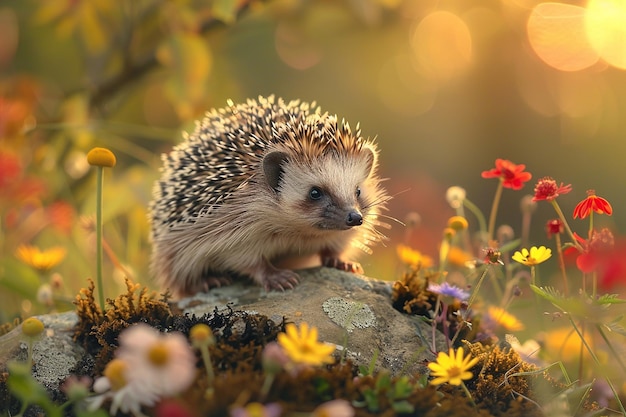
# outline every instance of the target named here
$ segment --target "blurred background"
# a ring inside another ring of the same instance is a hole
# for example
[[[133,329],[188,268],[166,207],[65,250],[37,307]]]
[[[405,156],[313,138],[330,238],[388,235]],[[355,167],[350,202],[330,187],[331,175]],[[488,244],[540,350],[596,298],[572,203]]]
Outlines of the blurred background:
[[[532,194],[536,179],[547,176],[573,186],[573,192],[558,198],[567,218],[589,188],[612,203],[615,215],[597,217],[596,223],[610,227],[617,235],[626,228],[626,162],[626,4],[620,0],[596,0],[549,3],[536,0],[486,0],[479,2],[459,0],[213,0],[44,0],[0,1],[0,322],[56,309],[69,309],[74,295],[95,273],[93,219],[95,208],[95,172],[86,162],[86,153],[94,146],[105,146],[117,154],[117,167],[104,171],[105,269],[109,297],[121,292],[125,275],[154,288],[148,273],[149,246],[146,210],[163,152],[167,152],[207,109],[269,94],[319,103],[322,109],[361,126],[364,136],[376,137],[381,151],[381,172],[394,199],[387,214],[408,225],[393,222],[387,244],[362,261],[368,275],[393,280],[399,275],[396,246],[402,242],[435,258],[447,218],[455,213],[445,200],[446,188],[457,185],[488,216],[498,181],[481,178],[481,172],[493,168],[496,157],[523,164],[534,177],[521,191],[504,190],[497,223],[521,228],[520,201],[525,194]],[[532,243],[549,245],[543,225],[555,216],[551,205],[540,201],[533,216]],[[580,235],[588,229],[588,222],[573,221],[572,226]],[[22,247],[22,256],[16,256],[19,245],[31,245],[44,253]],[[469,215],[470,228],[477,229],[476,218]]]

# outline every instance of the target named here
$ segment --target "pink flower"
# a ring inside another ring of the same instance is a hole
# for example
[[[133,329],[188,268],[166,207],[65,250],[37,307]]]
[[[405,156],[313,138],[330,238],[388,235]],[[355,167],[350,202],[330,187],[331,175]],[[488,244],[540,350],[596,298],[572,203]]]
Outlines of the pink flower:
[[[564,186],[562,182],[558,187],[556,181],[550,177],[544,177],[537,182],[534,190],[535,194],[533,198],[533,201],[545,200],[550,201],[556,198],[560,195],[569,193],[571,190],[571,184]]]

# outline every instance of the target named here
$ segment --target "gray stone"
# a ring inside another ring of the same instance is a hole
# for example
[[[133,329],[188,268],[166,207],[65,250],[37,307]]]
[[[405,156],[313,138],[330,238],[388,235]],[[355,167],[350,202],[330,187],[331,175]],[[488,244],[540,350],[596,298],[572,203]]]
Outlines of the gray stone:
[[[179,301],[178,305],[184,312],[200,315],[210,312],[217,306],[218,310],[229,308],[263,314],[278,322],[284,317],[297,324],[305,322],[318,328],[320,340],[336,344],[341,351],[345,348],[347,355],[359,365],[368,365],[378,351],[377,368],[386,368],[393,373],[417,371],[425,372],[421,364],[424,359],[432,361],[435,357],[423,343],[424,337],[430,342],[431,327],[418,318],[398,312],[392,307],[391,294],[391,283],[359,276],[329,268],[313,268],[300,271],[300,284],[292,290],[267,292],[257,286],[239,284],[211,290]],[[436,348],[447,351],[445,337],[437,332]]]
[[[265,315],[278,323],[284,318],[297,324],[305,322],[319,329],[319,340],[337,345],[339,352],[344,353],[357,364],[368,366],[373,358],[377,356],[376,368],[385,368],[396,374],[403,372],[425,372],[422,363],[424,359],[433,360],[434,356],[422,340],[430,340],[431,328],[419,318],[407,316],[393,309],[391,303],[391,283],[367,278],[329,268],[315,268],[300,271],[301,280],[299,285],[292,290],[268,292],[257,286],[241,282],[177,301],[178,306],[186,313],[200,315],[230,308]],[[33,373],[34,377],[56,396],[60,384],[78,364],[90,361],[82,348],[72,341],[72,329],[77,320],[75,312],[39,316],[45,326],[45,331],[34,347],[33,358],[34,362]],[[21,336],[21,326],[0,338],[0,369],[10,359],[26,360],[27,345]],[[438,332],[437,349],[445,350],[445,337]]]

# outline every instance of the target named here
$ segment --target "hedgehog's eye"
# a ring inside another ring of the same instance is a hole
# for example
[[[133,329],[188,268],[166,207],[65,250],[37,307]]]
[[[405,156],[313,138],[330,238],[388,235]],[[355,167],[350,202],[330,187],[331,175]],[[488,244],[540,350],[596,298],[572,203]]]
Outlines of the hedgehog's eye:
[[[309,198],[312,200],[318,200],[322,198],[323,194],[322,190],[320,188],[316,187],[312,187],[309,192]]]
[[[357,186],[356,191],[355,193],[357,198],[359,198],[361,194],[361,190],[360,187]]]

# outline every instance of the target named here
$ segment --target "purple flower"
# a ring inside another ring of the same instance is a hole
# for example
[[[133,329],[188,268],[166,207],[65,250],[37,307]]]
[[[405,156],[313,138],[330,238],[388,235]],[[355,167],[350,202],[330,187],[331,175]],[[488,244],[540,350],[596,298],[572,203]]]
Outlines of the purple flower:
[[[452,297],[460,300],[461,301],[466,301],[469,297],[469,292],[466,291],[456,286],[450,284],[445,282],[441,284],[429,284],[428,291],[444,296]]]

